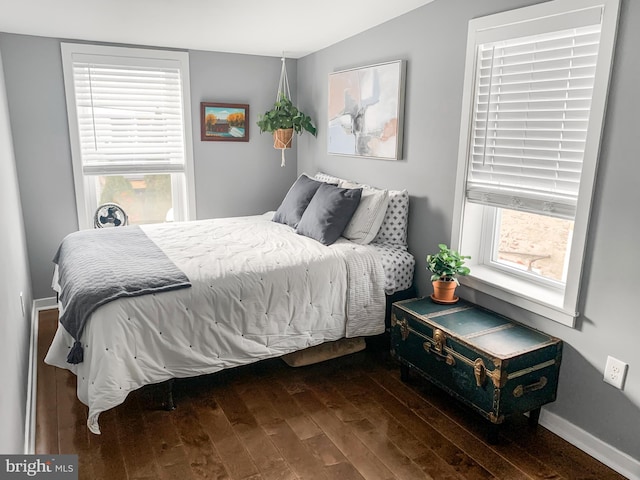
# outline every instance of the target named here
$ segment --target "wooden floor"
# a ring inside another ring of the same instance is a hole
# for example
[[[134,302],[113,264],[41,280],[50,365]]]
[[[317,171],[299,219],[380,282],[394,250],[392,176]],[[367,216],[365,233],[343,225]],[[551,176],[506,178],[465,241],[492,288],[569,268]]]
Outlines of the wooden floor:
[[[56,328],[57,310],[40,314],[36,444],[36,453],[78,453],[80,479],[334,479],[338,480],[361,479],[560,479],[603,480],[624,478],[542,427],[530,430],[524,417],[511,419],[504,427],[497,445],[487,444],[482,419],[418,377],[406,384],[400,381],[398,367],[385,355],[363,352],[332,361],[296,369],[274,359],[204,377],[175,381],[176,411],[167,412],[154,409],[153,391],[147,388],[131,393],[124,404],[100,415],[101,436],[90,434],[86,428],[87,408],[76,399],[74,375],[41,362]]]

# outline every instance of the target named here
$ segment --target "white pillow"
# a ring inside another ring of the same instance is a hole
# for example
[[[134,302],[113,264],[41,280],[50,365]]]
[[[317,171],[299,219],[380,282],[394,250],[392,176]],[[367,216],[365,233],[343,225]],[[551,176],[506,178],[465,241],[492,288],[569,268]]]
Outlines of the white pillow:
[[[384,219],[389,201],[388,190],[382,190],[346,181],[340,181],[339,186],[342,188],[362,188],[362,194],[359,205],[343,232],[342,236],[356,243],[365,245],[370,243],[376,236]]]

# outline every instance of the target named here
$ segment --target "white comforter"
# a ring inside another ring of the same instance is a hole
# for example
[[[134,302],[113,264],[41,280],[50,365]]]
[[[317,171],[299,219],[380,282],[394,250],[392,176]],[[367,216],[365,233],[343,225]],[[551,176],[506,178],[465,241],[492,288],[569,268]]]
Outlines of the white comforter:
[[[143,226],[144,231],[191,280],[192,288],[117,300],[101,307],[92,315],[83,333],[84,361],[74,366],[65,361],[73,340],[63,327],[59,327],[45,360],[48,364],[71,370],[77,375],[77,396],[89,409],[88,426],[92,432],[99,434],[98,417],[101,412],[121,404],[130,392],[142,386],[170,379],[205,374],[275,356],[345,337],[380,334],[384,331],[384,272],[374,249],[341,239],[330,247],[295,233],[290,227],[270,221],[272,214],[258,216]],[[54,274],[53,289],[58,289],[57,278]]]

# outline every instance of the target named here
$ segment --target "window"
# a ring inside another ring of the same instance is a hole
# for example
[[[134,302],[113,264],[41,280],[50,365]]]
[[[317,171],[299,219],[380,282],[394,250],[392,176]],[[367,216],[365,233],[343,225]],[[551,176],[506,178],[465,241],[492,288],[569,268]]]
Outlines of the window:
[[[80,228],[93,227],[93,215],[98,205],[108,202],[119,203],[128,214],[130,223],[139,224],[191,219],[195,214],[194,205],[188,53],[179,52],[62,43],[62,54],[78,216]]]
[[[529,7],[472,20],[469,27],[452,244],[473,257],[472,274],[460,280],[465,285],[573,327],[575,321],[591,200],[594,186],[620,0],[556,0]]]

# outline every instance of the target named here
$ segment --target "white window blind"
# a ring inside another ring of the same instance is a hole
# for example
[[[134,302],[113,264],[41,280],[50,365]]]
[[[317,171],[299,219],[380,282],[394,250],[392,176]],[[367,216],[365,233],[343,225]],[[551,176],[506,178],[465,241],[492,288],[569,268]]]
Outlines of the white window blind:
[[[93,228],[93,214],[99,204],[108,201],[124,203],[132,223],[147,223],[172,218],[179,221],[192,219],[195,214],[195,204],[190,102],[189,55],[185,52],[84,44],[61,43],[61,51],[67,107],[78,220],[80,228]]]
[[[83,174],[111,174],[132,171],[144,173],[161,173],[184,171],[185,149],[181,78],[179,67],[171,65],[171,61],[161,62],[153,61],[156,65],[134,65],[110,64],[108,57],[103,57],[75,54],[73,58],[73,76]]]
[[[476,73],[466,189],[466,200],[486,205],[517,209],[559,217],[572,219],[575,215],[590,114],[600,37],[599,9],[596,16],[598,23],[542,34],[477,44]]]

